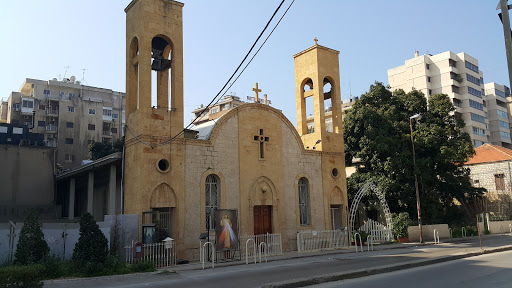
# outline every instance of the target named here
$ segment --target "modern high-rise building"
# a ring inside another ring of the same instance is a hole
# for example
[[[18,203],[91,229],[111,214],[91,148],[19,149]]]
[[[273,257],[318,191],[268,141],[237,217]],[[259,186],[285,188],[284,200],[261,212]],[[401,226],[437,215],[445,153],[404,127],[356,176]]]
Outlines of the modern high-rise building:
[[[26,125],[30,132],[44,134],[45,146],[57,147],[56,162],[64,168],[71,168],[80,165],[82,160],[88,159],[89,145],[94,142],[104,141],[109,142],[122,138],[125,119],[124,113],[125,101],[125,94],[107,89],[82,85],[73,75],[70,79],[66,78],[60,81],[56,79],[46,81],[27,78],[17,92],[12,92],[8,98],[7,102],[3,101],[0,106],[0,121],[21,126]]]
[[[449,51],[435,55],[420,55],[417,51],[414,58],[406,60],[405,64],[388,70],[388,80],[392,90],[401,89],[407,92],[415,89],[423,92],[427,98],[434,94],[447,94],[453,102],[456,109],[455,116],[463,119],[466,125],[464,129],[470,136],[475,147],[491,142],[496,145],[510,145],[510,128],[510,122],[508,118],[506,96],[496,96],[497,90],[505,95],[505,86],[490,83],[488,89],[484,87],[483,73],[479,68],[478,60],[465,53],[454,53]],[[487,101],[486,92],[491,93]]]
[[[488,143],[510,149],[512,148],[512,144],[510,130],[509,106],[507,98],[510,94],[509,87],[492,82],[484,85],[487,108],[487,116],[489,123],[489,132]]]

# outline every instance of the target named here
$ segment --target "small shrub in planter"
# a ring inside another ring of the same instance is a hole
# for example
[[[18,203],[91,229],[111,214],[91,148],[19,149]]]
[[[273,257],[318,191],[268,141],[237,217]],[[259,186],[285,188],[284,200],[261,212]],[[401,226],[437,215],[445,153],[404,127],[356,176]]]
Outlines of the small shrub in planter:
[[[409,215],[407,212],[402,212],[398,214],[394,213],[393,213],[392,217],[393,225],[393,233],[399,242],[401,242],[400,238],[404,240],[406,240],[402,238],[408,238],[408,228],[410,220]],[[408,239],[405,241],[408,242]]]

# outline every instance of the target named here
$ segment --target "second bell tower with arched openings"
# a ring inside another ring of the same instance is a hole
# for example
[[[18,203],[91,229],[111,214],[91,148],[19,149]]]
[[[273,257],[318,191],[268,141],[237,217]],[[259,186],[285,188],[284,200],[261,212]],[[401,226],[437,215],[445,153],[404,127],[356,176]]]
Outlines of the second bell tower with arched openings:
[[[312,149],[329,152],[344,152],[340,87],[339,66],[338,51],[316,44],[318,40],[315,37],[315,44],[311,47],[294,55],[295,69],[296,94],[297,112],[297,129],[306,149]]]
[[[126,117],[128,126],[134,134],[166,138],[174,136],[183,130],[184,125],[183,92],[183,60],[182,3],[170,0],[133,0],[126,8],[126,39],[127,43],[126,60]],[[156,95],[156,99],[152,99],[152,95]]]

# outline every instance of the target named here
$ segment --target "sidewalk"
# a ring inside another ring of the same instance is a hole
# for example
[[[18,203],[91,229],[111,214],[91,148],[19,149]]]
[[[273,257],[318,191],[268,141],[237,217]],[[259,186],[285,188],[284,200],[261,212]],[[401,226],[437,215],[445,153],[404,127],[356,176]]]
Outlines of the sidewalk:
[[[274,261],[295,259],[299,258],[312,257],[327,255],[335,255],[351,253],[356,253],[356,246],[334,250],[307,252],[292,251],[284,252],[280,255],[266,257],[268,262]],[[397,243],[375,244],[373,246],[375,251],[398,249],[418,246],[439,245],[434,243],[433,241],[427,241],[423,243],[416,242],[404,243]],[[180,272],[178,271],[198,270],[202,269],[202,262],[194,262],[186,264],[182,264],[170,267],[157,269],[160,270],[166,270]],[[479,236],[470,236],[462,238],[441,239],[440,245],[445,244],[471,242],[478,241]],[[241,259],[237,260],[215,263],[215,268],[222,267],[226,267],[238,265],[246,265],[246,260],[245,255],[241,255]],[[505,233],[503,234],[498,234],[482,235],[482,241],[489,240],[495,237],[500,237],[509,233]],[[211,262],[205,262],[205,269],[211,269]],[[254,263],[254,257],[249,257],[249,264]],[[368,244],[363,247],[364,252],[368,252]],[[262,254],[262,262],[265,262],[264,256]],[[257,254],[257,261],[259,264],[259,257]],[[357,253],[360,253],[360,246],[359,249]]]
[[[354,245],[350,247],[334,250],[307,252],[290,251],[284,252],[280,255],[266,257],[268,262],[301,258],[329,255],[336,255],[352,253],[356,253],[356,249]],[[426,245],[433,245],[433,242],[422,243],[414,242],[409,243],[397,243],[375,244],[373,246],[375,251],[406,248],[410,247]],[[159,270],[165,270],[179,272],[193,270],[202,270],[203,266],[201,262],[191,262],[193,263],[184,264],[158,269]],[[241,259],[237,260],[215,263],[215,268],[242,265],[246,265],[246,260],[245,255],[241,255]],[[207,270],[212,268],[211,262],[205,262],[204,266]],[[254,257],[249,257],[249,264],[254,263]],[[368,246],[365,244],[363,251],[367,252]],[[262,262],[266,262],[264,257],[262,254]],[[259,262],[259,256],[256,257],[258,264]],[[359,245],[358,252],[357,253],[361,253]],[[469,239],[469,237],[460,239]],[[443,243],[451,243],[449,242],[440,242]]]
[[[223,281],[228,277],[230,282],[235,278],[244,283],[245,277],[252,277],[253,281],[261,281],[260,287],[296,287],[360,277],[438,263],[489,253],[512,250],[512,234],[503,234],[499,235],[486,235],[481,238],[485,249],[480,249],[478,237],[458,238],[435,245],[431,242],[422,244],[418,243],[408,243],[374,244],[374,253],[367,253],[367,246],[364,247],[364,253],[356,252],[354,246],[344,249],[327,251],[307,252],[300,253],[296,251],[286,252],[281,255],[268,257],[268,266],[262,256],[262,264],[254,264],[254,258],[249,259],[249,266],[245,261],[245,254],[239,260],[220,263],[215,263],[215,269],[211,268],[211,262],[205,262],[205,271],[202,263],[196,262],[158,269],[157,272],[107,276],[101,277],[49,280],[44,282],[51,287],[90,287],[100,284],[104,287],[120,287],[125,284],[132,287],[143,287],[151,283],[158,283],[169,280],[176,285],[199,287],[197,283],[210,284],[208,277],[215,277],[216,281]],[[316,263],[311,268],[288,278],[275,275],[285,275],[291,271],[290,267],[297,265],[304,267],[304,263]],[[268,271],[279,269],[283,268],[285,274],[275,273],[269,276]],[[139,283],[143,277],[145,284]],[[366,259],[373,259],[369,263]],[[335,267],[331,265],[345,265]]]

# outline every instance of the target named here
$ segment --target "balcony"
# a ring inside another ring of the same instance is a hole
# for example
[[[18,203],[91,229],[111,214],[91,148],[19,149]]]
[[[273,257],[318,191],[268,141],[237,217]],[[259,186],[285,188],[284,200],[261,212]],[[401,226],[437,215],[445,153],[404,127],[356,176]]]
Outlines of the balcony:
[[[57,125],[53,124],[50,124],[46,125],[46,132],[57,132],[57,127],[58,129]]]
[[[112,133],[113,132],[109,131],[104,130],[103,132],[103,136],[112,137]]]
[[[57,112],[59,111],[58,108],[54,107],[48,107],[46,110],[47,115],[50,116],[58,116],[59,113]]]
[[[55,140],[44,140],[45,146],[48,147],[55,147],[53,148],[57,147],[57,141]]]

